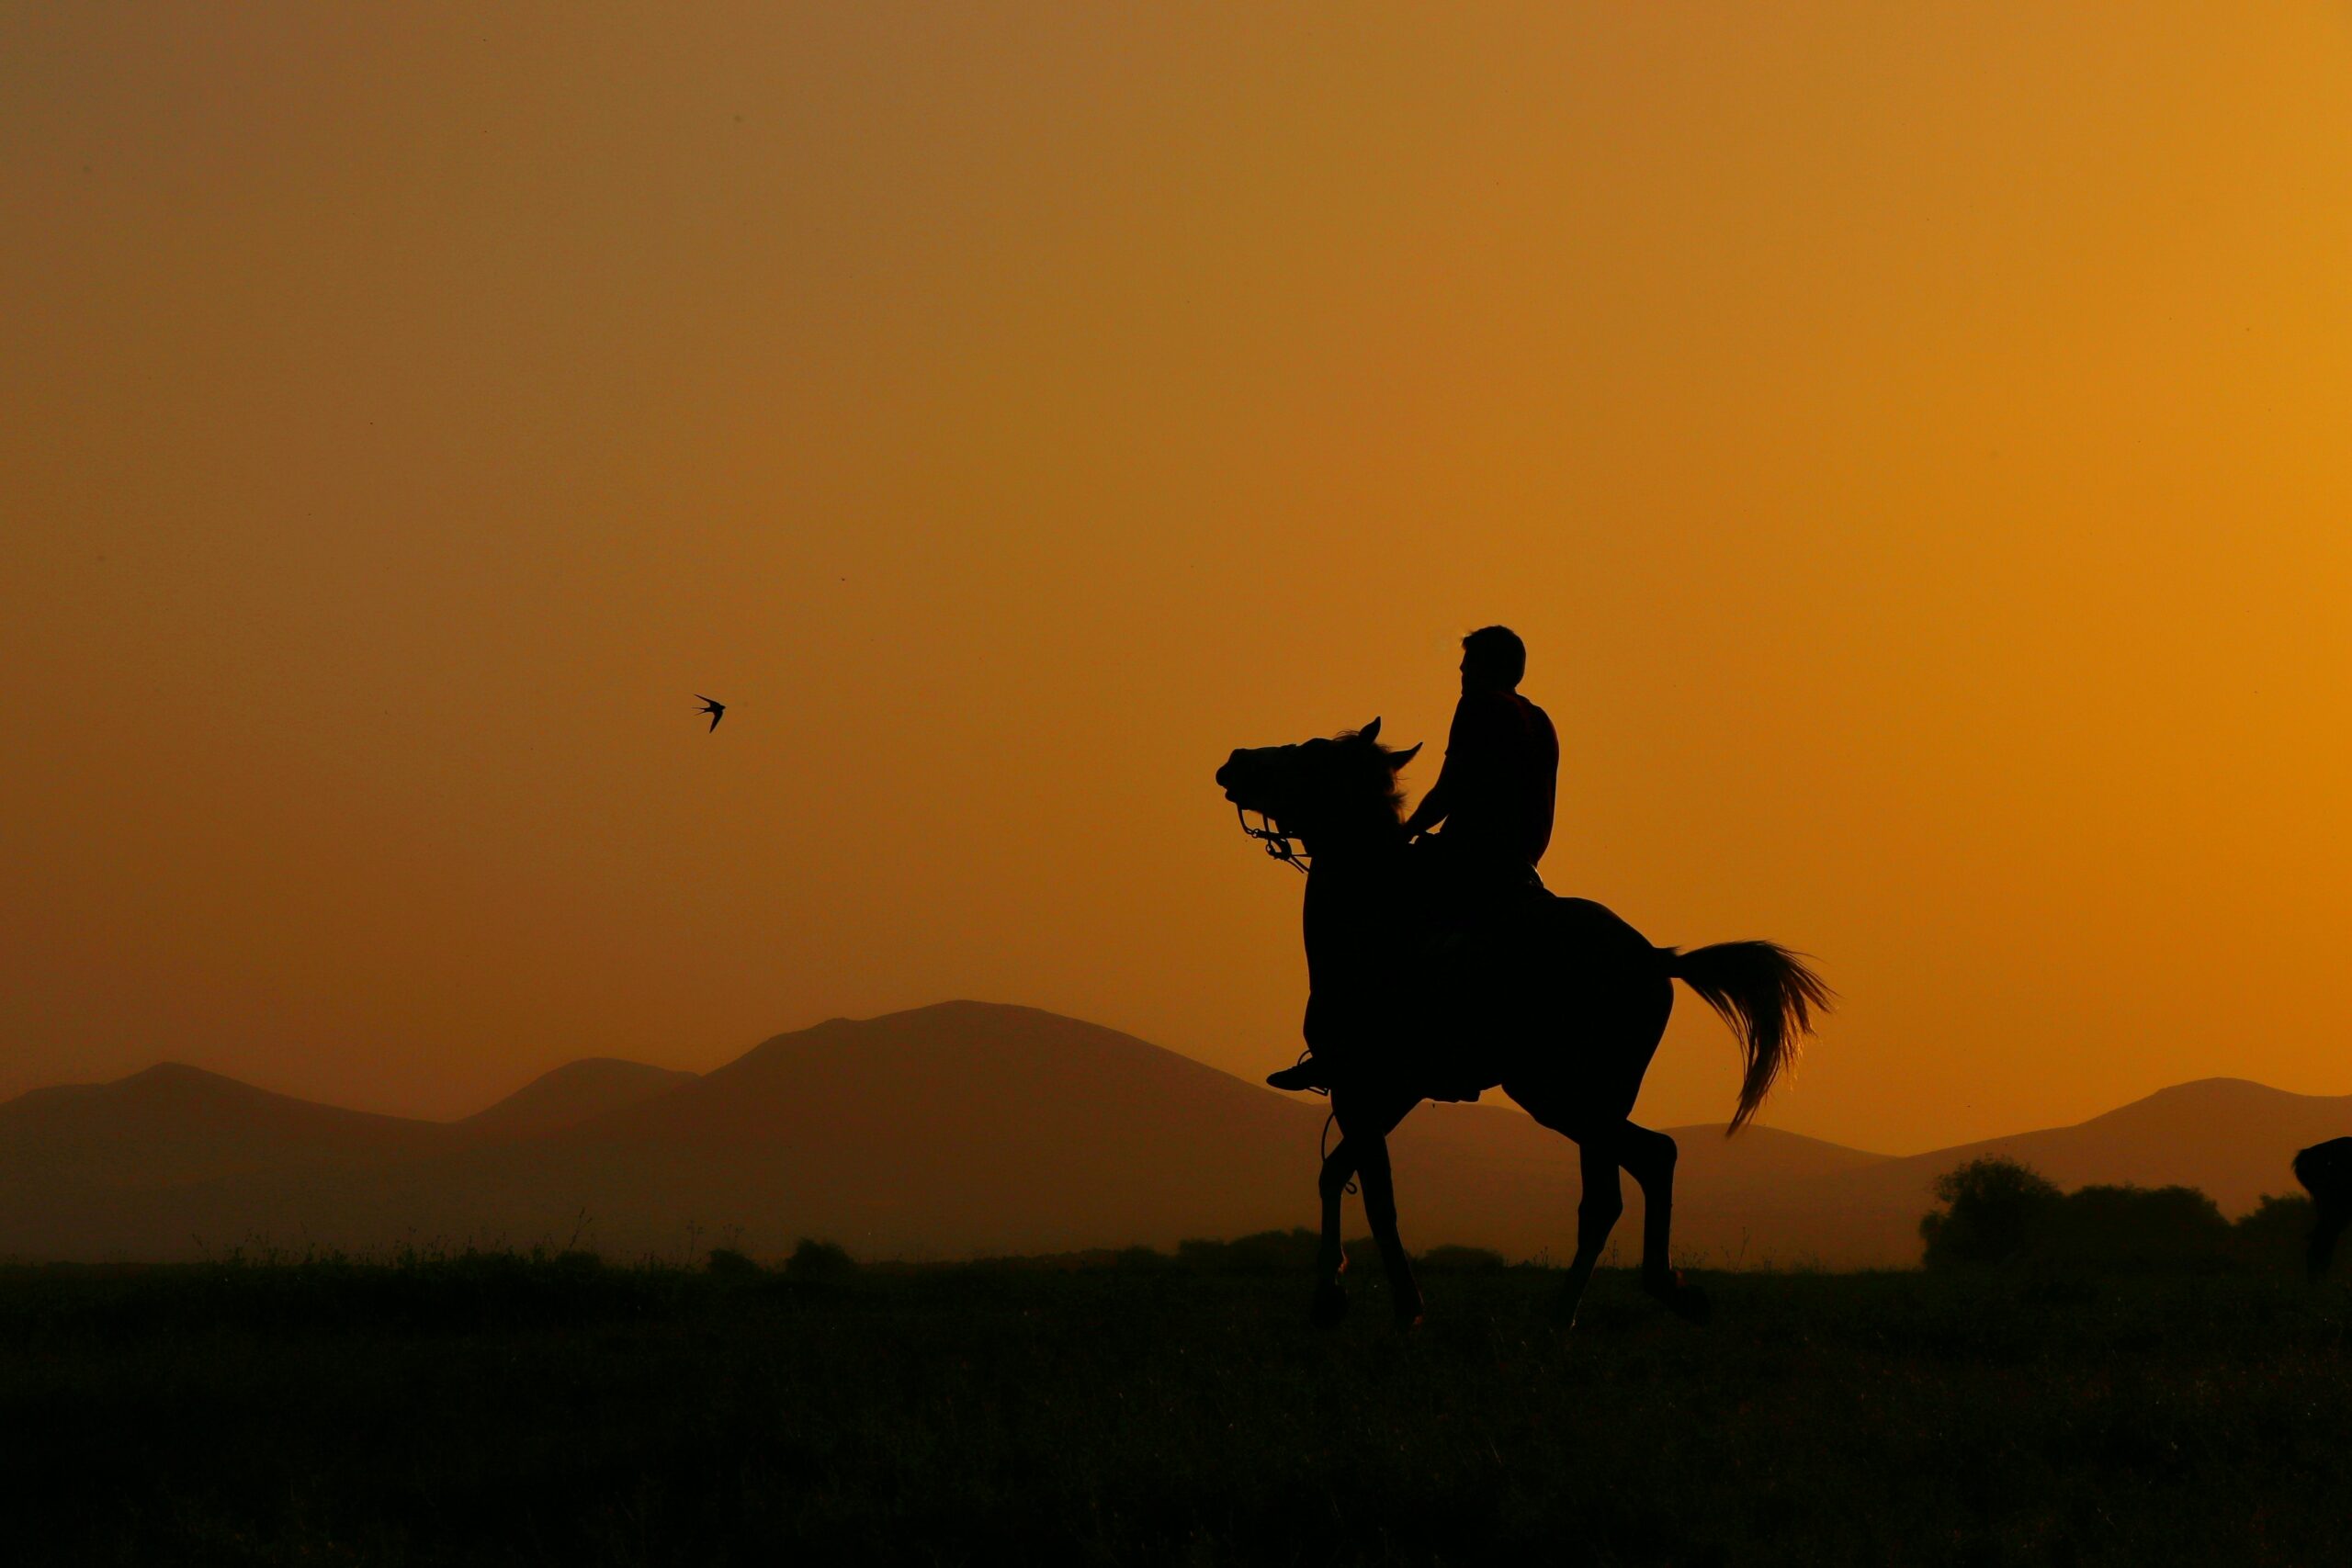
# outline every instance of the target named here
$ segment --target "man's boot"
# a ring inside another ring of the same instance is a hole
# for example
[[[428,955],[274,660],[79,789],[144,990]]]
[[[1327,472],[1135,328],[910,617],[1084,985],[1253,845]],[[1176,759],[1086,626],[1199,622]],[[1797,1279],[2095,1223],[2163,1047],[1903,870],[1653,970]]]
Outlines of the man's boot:
[[[1271,1087],[1284,1090],[1329,1089],[1331,1084],[1326,1065],[1321,1059],[1310,1054],[1290,1067],[1270,1074],[1265,1080]]]

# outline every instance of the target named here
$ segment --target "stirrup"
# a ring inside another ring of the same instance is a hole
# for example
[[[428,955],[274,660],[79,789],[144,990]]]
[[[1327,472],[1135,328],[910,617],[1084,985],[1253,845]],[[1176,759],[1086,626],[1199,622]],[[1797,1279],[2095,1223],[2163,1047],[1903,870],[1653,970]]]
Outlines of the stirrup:
[[[1268,1075],[1265,1080],[1269,1086],[1284,1090],[1328,1089],[1330,1084],[1323,1064],[1311,1055],[1288,1067]]]

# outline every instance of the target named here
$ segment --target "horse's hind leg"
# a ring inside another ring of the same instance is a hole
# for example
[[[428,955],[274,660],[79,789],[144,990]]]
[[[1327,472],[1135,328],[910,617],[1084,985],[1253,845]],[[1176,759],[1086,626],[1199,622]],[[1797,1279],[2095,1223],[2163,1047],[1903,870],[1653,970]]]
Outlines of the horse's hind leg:
[[[1621,1117],[1593,1124],[1576,1114],[1576,1100],[1555,1081],[1506,1080],[1503,1088],[1538,1123],[1577,1143],[1582,1192],[1579,1203],[1577,1249],[1555,1307],[1555,1316],[1563,1326],[1573,1326],[1585,1292],[1623,1205],[1619,1172],[1619,1133],[1627,1125]]]
[[[1619,1160],[1641,1187],[1645,1201],[1642,1282],[1645,1290],[1681,1315],[1694,1322],[1705,1321],[1711,1309],[1704,1292],[1684,1282],[1669,1259],[1673,1182],[1678,1156],[1677,1145],[1669,1135],[1626,1122],[1620,1132]]]
[[[1341,1242],[1341,1199],[1355,1170],[1355,1156],[1349,1140],[1343,1137],[1324,1160],[1318,1180],[1322,1224],[1317,1268],[1317,1283],[1309,1317],[1316,1327],[1333,1328],[1345,1317],[1349,1300],[1342,1278],[1348,1263]]]

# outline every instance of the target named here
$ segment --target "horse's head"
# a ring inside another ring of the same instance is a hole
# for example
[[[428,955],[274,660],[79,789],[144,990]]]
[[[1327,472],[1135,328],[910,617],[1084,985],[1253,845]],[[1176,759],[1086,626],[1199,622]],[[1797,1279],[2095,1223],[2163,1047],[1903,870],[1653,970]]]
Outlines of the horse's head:
[[[1378,743],[1380,721],[1377,717],[1362,729],[1290,745],[1235,750],[1215,777],[1227,798],[1244,810],[1256,812],[1291,835],[1310,841],[1336,834],[1396,828],[1403,801],[1396,775],[1420,750],[1419,745],[1396,751]]]

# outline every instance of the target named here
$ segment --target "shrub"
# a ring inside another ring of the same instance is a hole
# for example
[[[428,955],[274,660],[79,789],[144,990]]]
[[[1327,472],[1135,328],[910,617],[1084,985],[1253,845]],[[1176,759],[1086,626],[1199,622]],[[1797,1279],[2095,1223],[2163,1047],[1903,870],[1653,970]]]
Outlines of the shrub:
[[[2299,1194],[2291,1196],[2268,1195],[2261,1198],[2255,1209],[2237,1220],[2233,1227],[2233,1250],[2242,1260],[2256,1268],[2301,1272],[2305,1265],[2307,1245],[2316,1213],[2311,1199]]]
[[[2177,1185],[2153,1189],[2126,1185],[2093,1185],[2067,1195],[2049,1222],[2040,1248],[2057,1259],[2109,1268],[2225,1267],[2233,1254],[2231,1227],[2211,1199],[2198,1189]]]
[[[1429,1249],[1418,1260],[1422,1267],[1436,1270],[1457,1271],[1477,1271],[1499,1269],[1506,1266],[1502,1254],[1487,1248],[1456,1245],[1442,1245]]]
[[[784,1265],[785,1278],[799,1283],[819,1284],[838,1281],[857,1272],[857,1264],[845,1249],[835,1244],[809,1238],[801,1240]]]
[[[1920,1226],[1928,1269],[2006,1263],[2019,1260],[2103,1269],[2219,1269],[2247,1265],[2285,1267],[2299,1260],[2311,1224],[2312,1205],[2301,1198],[2269,1197],[2233,1225],[2202,1190],[2184,1186],[2091,1185],[2065,1194],[2029,1168],[2009,1160],[1988,1156],[1939,1177],[1933,1190],[1946,1207],[1923,1217]]]
[[[763,1271],[757,1263],[741,1251],[731,1248],[717,1248],[708,1253],[707,1270],[713,1276],[723,1280],[739,1280],[758,1278]]]
[[[1121,1269],[1157,1269],[1170,1267],[1173,1260],[1166,1255],[1148,1246],[1139,1245],[1120,1249],[1114,1255],[1113,1267]]]
[[[2023,1253],[2042,1234],[2064,1198],[2059,1189],[2029,1168],[2007,1158],[1989,1156],[1973,1160],[1937,1178],[1932,1190],[1946,1209],[1924,1216],[1919,1224],[1925,1246],[1924,1264],[1928,1268],[2003,1263]]]
[[[1232,1272],[1270,1272],[1300,1271],[1311,1269],[1320,1246],[1319,1232],[1298,1226],[1288,1231],[1267,1231],[1226,1241],[1190,1239],[1179,1243],[1177,1261],[1189,1269]]]

